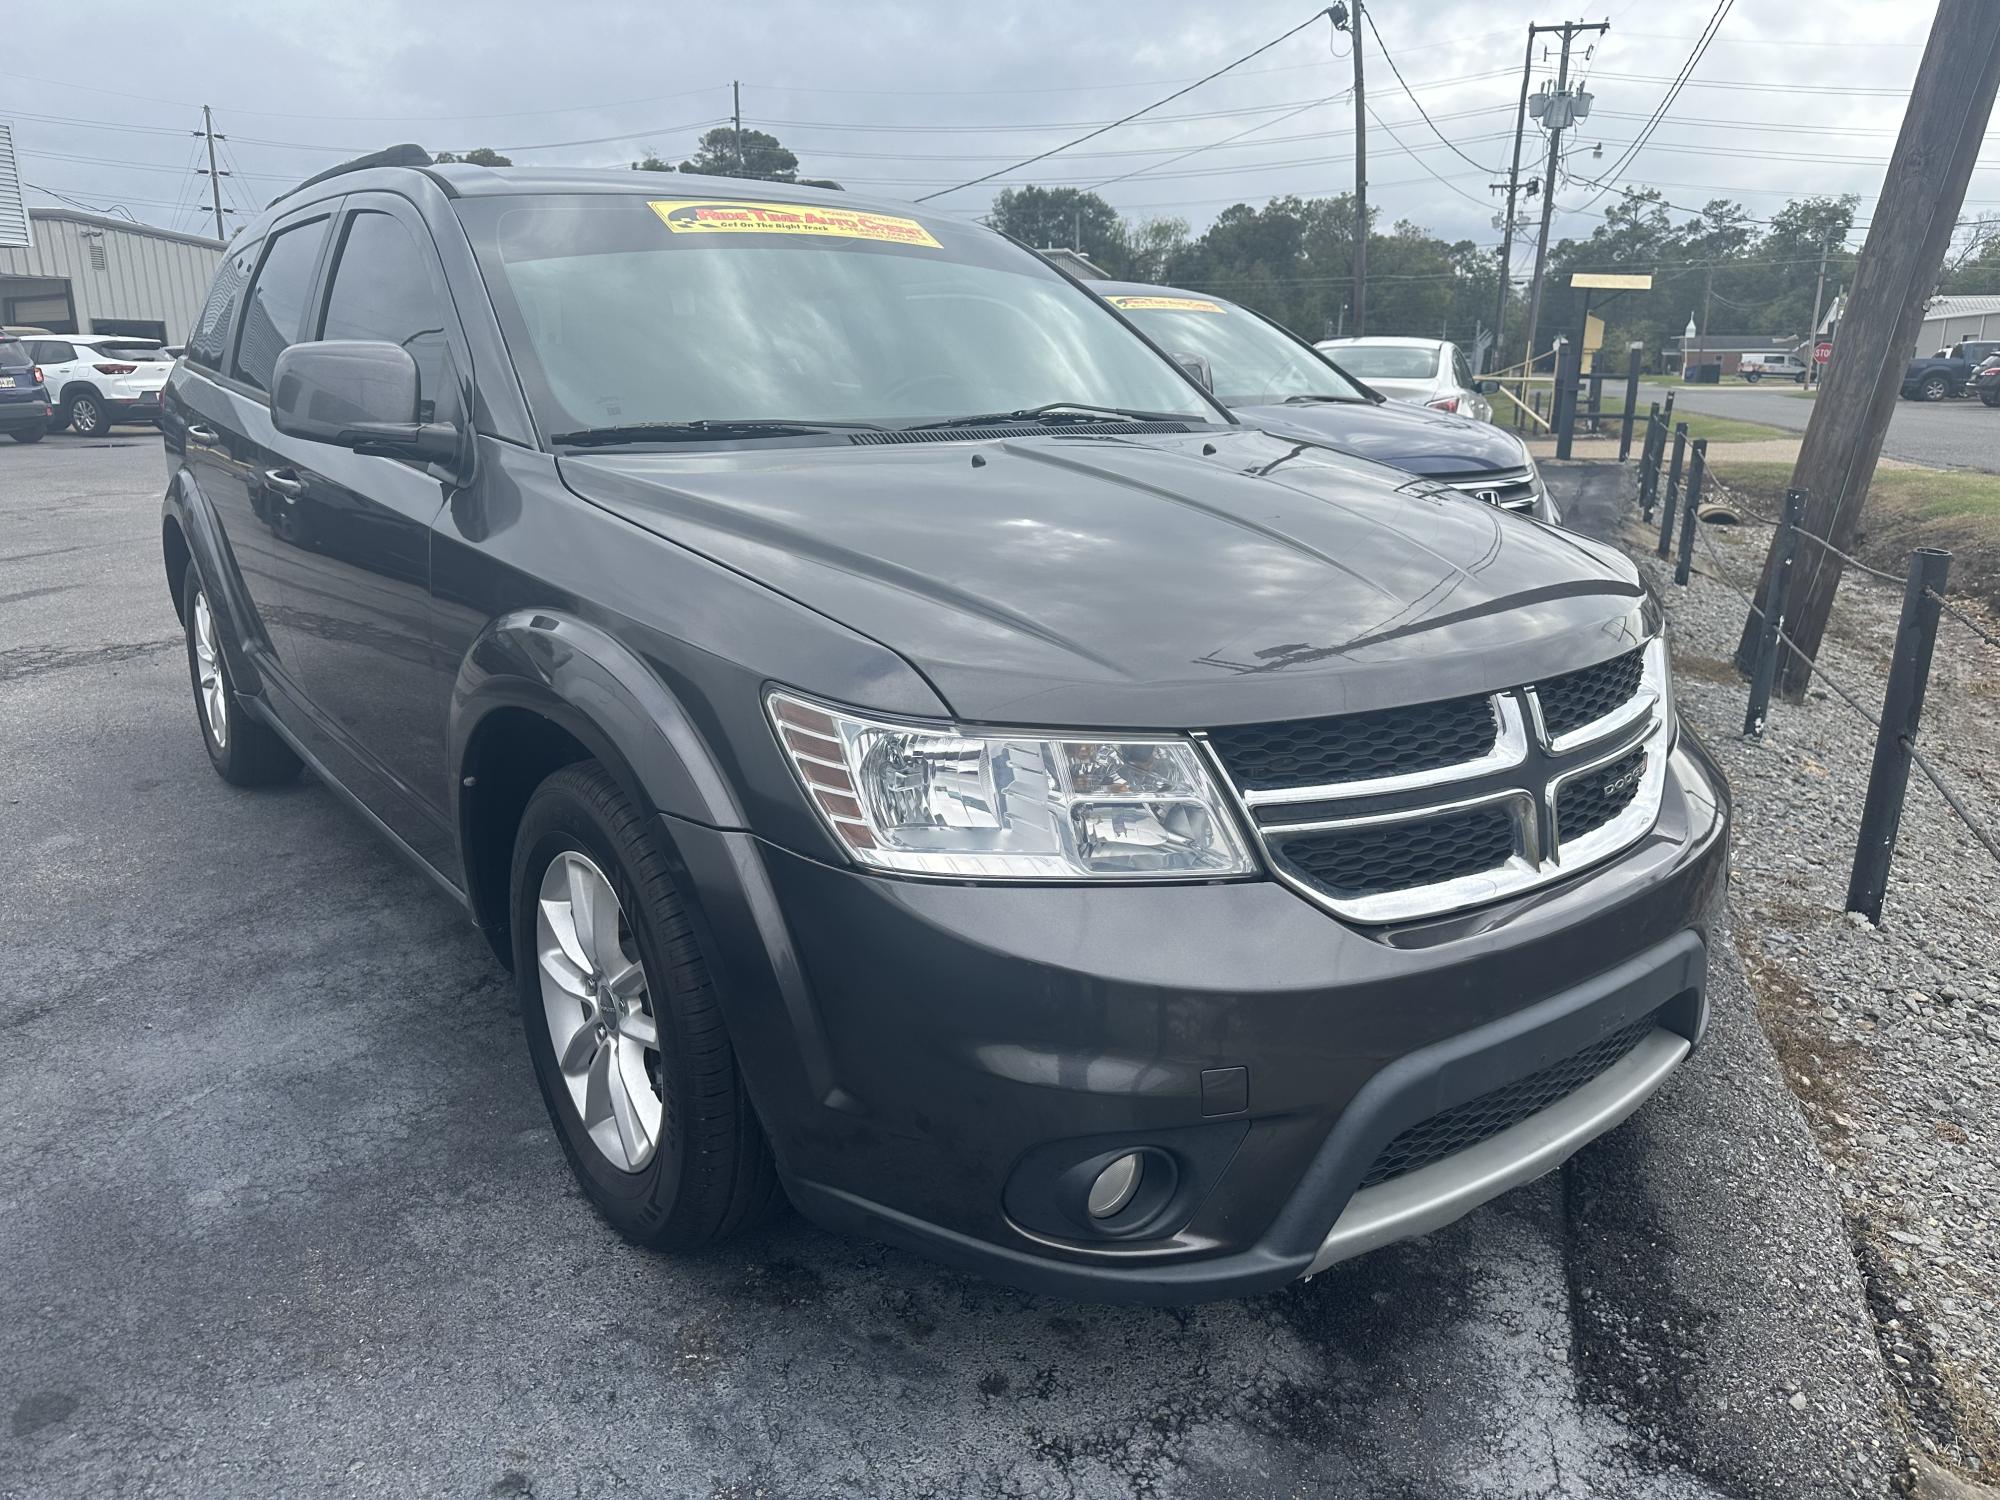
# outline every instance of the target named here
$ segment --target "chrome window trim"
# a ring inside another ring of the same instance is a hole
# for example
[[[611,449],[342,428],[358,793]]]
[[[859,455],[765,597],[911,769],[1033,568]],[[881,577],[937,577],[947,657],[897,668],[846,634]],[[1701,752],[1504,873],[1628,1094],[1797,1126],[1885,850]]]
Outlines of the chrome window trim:
[[[1432,916],[1481,905],[1530,888],[1549,878],[1547,865],[1540,855],[1538,823],[1532,792],[1516,786],[1473,798],[1365,816],[1258,827],[1257,832],[1275,878],[1314,903],[1354,922],[1381,924]],[[1283,867],[1275,849],[1287,835],[1364,828],[1423,821],[1501,803],[1511,804],[1516,850],[1504,863],[1488,871],[1473,872],[1431,884],[1355,898],[1338,898],[1320,890]]]
[[[1350,799],[1452,784],[1511,769],[1526,762],[1528,751],[1528,730],[1518,696],[1510,692],[1489,697],[1489,706],[1495,714],[1496,736],[1493,748],[1477,759],[1430,770],[1296,788],[1244,791],[1238,787],[1219,755],[1212,754],[1212,762],[1221,769],[1225,785],[1249,808]]]
[[[1657,708],[1666,701],[1667,648],[1663,635],[1644,644],[1639,691],[1613,711],[1561,735],[1550,735],[1544,718],[1538,693],[1533,684],[1523,689],[1536,738],[1554,755],[1565,754],[1657,715]]]

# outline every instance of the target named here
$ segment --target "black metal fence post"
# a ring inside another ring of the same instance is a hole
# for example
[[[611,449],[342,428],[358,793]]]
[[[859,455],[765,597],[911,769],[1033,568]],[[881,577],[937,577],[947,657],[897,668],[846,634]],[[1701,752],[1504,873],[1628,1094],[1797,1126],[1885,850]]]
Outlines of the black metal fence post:
[[[1917,735],[1950,560],[1948,551],[1926,548],[1912,552],[1846,903],[1846,908],[1879,923],[1905,795],[1910,765],[1910,749]]]
[[[1629,354],[1619,452],[1619,463],[1627,461],[1631,448],[1642,361],[1642,347],[1637,344],[1632,344]]]
[[[1639,494],[1643,520],[1648,523],[1652,522],[1665,429],[1660,419],[1660,404],[1654,401],[1649,410],[1639,472]]]
[[[1759,606],[1763,614],[1752,671],[1751,688],[1743,729],[1744,736],[1761,738],[1766,722],[1778,663],[1780,638],[1798,546],[1798,531],[1808,493],[1797,488],[1787,490],[1773,549],[1773,565],[1766,594]]]
[[[1556,459],[1569,460],[1572,453],[1576,406],[1576,387],[1580,377],[1578,353],[1567,339],[1558,346],[1555,367],[1555,385],[1553,411],[1557,438]]]
[[[1698,512],[1705,475],[1707,438],[1694,442],[1690,459],[1678,556],[1674,577],[1676,585],[1687,586],[1691,575],[1692,555],[1698,521]]]
[[[1688,436],[1688,424],[1683,422],[1675,425],[1672,455],[1668,472],[1668,480],[1662,507],[1662,515],[1657,554],[1662,560],[1671,556],[1672,538],[1679,488]]]

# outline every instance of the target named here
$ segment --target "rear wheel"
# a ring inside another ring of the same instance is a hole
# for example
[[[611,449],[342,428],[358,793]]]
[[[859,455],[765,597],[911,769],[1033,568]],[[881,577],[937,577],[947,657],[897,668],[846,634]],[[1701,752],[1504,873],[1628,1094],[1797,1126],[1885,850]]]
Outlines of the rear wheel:
[[[65,402],[68,426],[80,436],[97,436],[109,429],[108,414],[100,398],[86,391],[71,398]]]
[[[40,441],[46,434],[47,429],[41,425],[28,428],[15,430],[11,435],[17,443],[30,444]]]
[[[770,1150],[746,1092],[722,1019],[721,1003],[656,831],[596,761],[585,761],[555,772],[533,793],[517,834],[511,881],[515,973],[528,1043],[547,1109],[575,1174],[594,1206],[620,1233],[656,1249],[682,1249],[725,1237],[762,1218],[781,1198]]]
[[[294,779],[301,767],[300,759],[269,726],[245,713],[236,701],[220,638],[220,624],[199,576],[190,563],[183,589],[188,660],[199,725],[211,763],[224,780],[238,786],[277,785]]]
[[[1743,377],[1747,383],[1754,384],[1759,382],[1761,378],[1761,372],[1755,371],[1748,371],[1744,373]]]

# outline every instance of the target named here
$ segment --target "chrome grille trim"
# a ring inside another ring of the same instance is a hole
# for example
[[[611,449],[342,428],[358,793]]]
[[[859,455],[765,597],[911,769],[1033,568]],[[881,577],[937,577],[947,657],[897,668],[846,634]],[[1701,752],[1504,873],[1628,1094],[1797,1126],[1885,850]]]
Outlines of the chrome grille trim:
[[[1494,695],[1492,701],[1500,727],[1494,750],[1474,761],[1417,773],[1312,787],[1244,793],[1205,734],[1194,737],[1243,812],[1246,831],[1261,847],[1272,876],[1307,899],[1347,920],[1376,925],[1431,918],[1517,895],[1576,873],[1629,847],[1652,829],[1660,813],[1673,734],[1665,638],[1660,636],[1645,643],[1640,691],[1617,710],[1552,741],[1546,732],[1532,686]],[[1515,826],[1515,850],[1500,866],[1401,890],[1342,899],[1293,874],[1276,849],[1288,836],[1420,822],[1495,804],[1507,804]],[[1645,752],[1642,782],[1629,804],[1605,824],[1566,844],[1561,838],[1558,811],[1562,787],[1637,750]],[[1269,809],[1432,790],[1447,794],[1354,816],[1259,822],[1258,808]],[[1473,779],[1500,776],[1528,764],[1531,746],[1539,746],[1544,761],[1590,751],[1533,785],[1514,785],[1453,799],[1447,791]]]
[[[1434,476],[1436,482],[1459,492],[1477,497],[1490,492],[1495,498],[1490,502],[1504,509],[1520,511],[1532,510],[1539,493],[1534,470],[1527,468],[1515,468],[1470,475]]]
[[[1498,727],[1493,749],[1477,759],[1437,769],[1303,787],[1244,791],[1237,787],[1226,766],[1217,757],[1226,784],[1247,807],[1310,803],[1388,794],[1434,786],[1445,786],[1519,766],[1527,759],[1528,733],[1525,714],[1517,697],[1510,693],[1489,699]]]

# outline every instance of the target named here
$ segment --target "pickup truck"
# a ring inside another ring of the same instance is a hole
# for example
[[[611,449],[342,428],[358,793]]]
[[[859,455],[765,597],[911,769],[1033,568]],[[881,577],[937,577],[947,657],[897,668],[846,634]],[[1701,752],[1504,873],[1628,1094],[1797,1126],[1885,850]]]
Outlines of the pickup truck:
[[[1738,372],[1746,382],[1755,384],[1765,377],[1790,379],[1803,385],[1807,372],[1805,364],[1794,355],[1787,353],[1751,354],[1743,356],[1739,363]]]
[[[1905,399],[1937,401],[1964,394],[1973,371],[1988,357],[2000,352],[2000,341],[1963,341],[1956,346],[1940,350],[1933,357],[1911,360],[1901,384],[1901,394]]]

